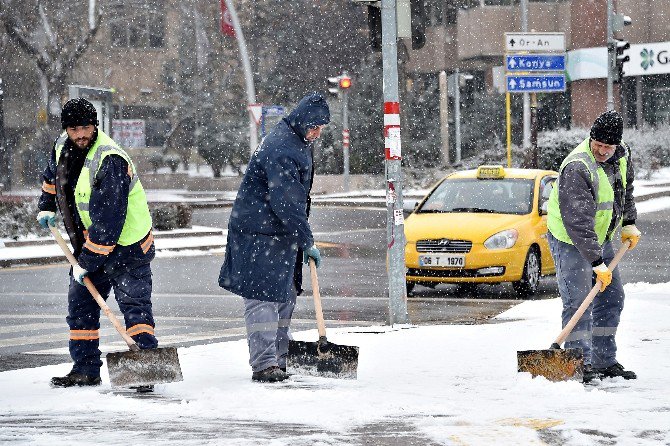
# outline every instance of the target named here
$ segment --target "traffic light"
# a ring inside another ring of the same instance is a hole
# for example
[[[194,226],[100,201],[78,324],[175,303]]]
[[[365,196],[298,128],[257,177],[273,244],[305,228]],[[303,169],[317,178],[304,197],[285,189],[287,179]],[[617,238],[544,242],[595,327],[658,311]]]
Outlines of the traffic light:
[[[623,53],[630,48],[630,43],[626,41],[619,39],[615,39],[615,63],[614,82],[621,82],[624,75],[623,65],[630,60],[630,56]]]
[[[339,79],[339,75],[338,77],[329,77],[327,78],[328,88],[328,93],[333,96],[338,96],[340,91]]]
[[[328,93],[334,96],[338,96],[342,92],[346,92],[352,85],[352,81],[350,77],[345,70],[339,76],[327,78],[328,88]]]
[[[625,27],[632,24],[632,19],[624,14],[612,13],[609,19],[610,37],[608,40],[608,68],[613,81],[615,83],[621,82],[624,74],[623,65],[631,59],[625,53],[630,47],[630,43],[622,39],[614,38],[613,34],[623,31]]]
[[[412,43],[412,49],[417,50],[422,49],[426,42],[426,21],[425,0],[410,0],[411,10],[411,23],[412,35],[411,39]]]
[[[410,0],[411,39],[412,45],[412,49],[417,50],[422,48],[425,44],[426,40],[425,34],[427,20],[425,6],[425,0]],[[356,2],[367,4],[368,14],[368,35],[371,48],[375,51],[381,51],[382,43],[382,24],[381,9],[378,4],[374,4],[369,0],[352,0]]]

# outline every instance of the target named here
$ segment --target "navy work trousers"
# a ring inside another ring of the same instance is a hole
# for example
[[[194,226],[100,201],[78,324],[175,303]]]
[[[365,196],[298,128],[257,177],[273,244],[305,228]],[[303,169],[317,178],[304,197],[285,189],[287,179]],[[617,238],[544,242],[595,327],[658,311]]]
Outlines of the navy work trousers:
[[[111,279],[99,274],[91,274],[90,277],[101,296],[106,300],[112,288],[119,307],[123,314],[128,335],[132,337],[141,349],[157,348],[158,343],[154,335],[155,324],[152,313],[151,295],[152,289],[152,276],[149,264],[144,264],[123,273]],[[68,295],[68,313],[67,320],[70,330],[69,350],[74,363],[73,368],[74,372],[96,377],[100,375],[101,362],[99,348],[100,308],[86,287],[78,283],[71,277]]]
[[[286,367],[286,359],[290,337],[289,328],[296,301],[295,290],[286,303],[270,302],[244,298],[245,312],[245,320],[250,358],[249,362],[254,372],[261,371],[272,366]]]
[[[619,323],[625,297],[618,267],[613,272],[611,284],[602,292],[596,295],[595,299],[575,326],[565,342],[565,348],[583,348],[584,364],[590,364],[595,368],[604,368],[615,364],[617,348],[615,337]],[[575,246],[559,241],[548,232],[548,239],[551,253],[555,263],[559,290],[563,305],[562,318],[564,328],[597,281],[590,263],[584,259]],[[603,246],[603,258],[607,266],[613,260],[614,253],[611,241],[607,241]]]

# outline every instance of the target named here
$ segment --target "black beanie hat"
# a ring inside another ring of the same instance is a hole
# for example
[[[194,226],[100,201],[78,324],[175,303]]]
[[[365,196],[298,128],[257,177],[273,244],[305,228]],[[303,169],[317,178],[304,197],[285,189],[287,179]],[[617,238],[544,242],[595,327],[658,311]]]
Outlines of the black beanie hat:
[[[591,129],[590,135],[591,139],[595,140],[602,143],[610,145],[617,145],[621,143],[623,131],[623,119],[620,113],[613,110],[609,110],[600,115],[595,121]]]
[[[92,103],[83,98],[75,98],[66,102],[62,109],[61,120],[62,128],[90,125],[90,124],[98,126],[97,112]]]

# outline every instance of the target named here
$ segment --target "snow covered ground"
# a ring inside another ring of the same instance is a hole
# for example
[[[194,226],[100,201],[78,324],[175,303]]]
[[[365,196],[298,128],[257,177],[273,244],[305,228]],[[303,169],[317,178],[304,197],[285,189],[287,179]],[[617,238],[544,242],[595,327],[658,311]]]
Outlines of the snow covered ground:
[[[287,383],[263,384],[251,382],[245,340],[179,349],[185,381],[158,386],[155,395],[141,396],[111,392],[105,370],[101,388],[51,389],[48,385],[49,377],[69,372],[69,363],[0,373],[0,442],[52,446],[64,444],[132,444],[152,438],[162,444],[288,445],[411,444],[482,445],[587,445],[594,444],[657,445],[670,443],[670,401],[667,390],[670,379],[670,284],[627,284],[627,302],[618,334],[620,362],[640,375],[638,381],[609,380],[590,387],[574,381],[555,383],[516,372],[516,351],[547,348],[560,329],[560,303],[557,299],[525,302],[493,319],[491,324],[412,327],[379,327],[380,334],[370,329],[341,328],[328,331],[331,342],[361,347],[357,381],[295,376]],[[317,340],[316,330],[293,334],[299,340]],[[397,443],[383,440],[398,436]]]

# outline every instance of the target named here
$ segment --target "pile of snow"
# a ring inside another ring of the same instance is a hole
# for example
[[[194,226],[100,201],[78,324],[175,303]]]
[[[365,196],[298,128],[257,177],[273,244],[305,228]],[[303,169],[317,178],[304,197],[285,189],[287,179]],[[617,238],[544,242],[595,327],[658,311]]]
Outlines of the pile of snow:
[[[143,398],[114,394],[106,383],[99,388],[51,389],[47,384],[50,377],[67,373],[69,364],[0,373],[3,414],[0,418],[0,442],[11,440],[40,445],[75,444],[79,441],[112,444],[129,444],[143,435],[155,435],[164,444],[322,444],[333,445],[357,443],[351,431],[381,424],[390,431],[399,423],[410,426],[415,436],[443,444],[510,445],[545,444],[583,445],[596,443],[638,445],[670,443],[670,405],[667,390],[670,379],[670,292],[667,284],[636,284],[626,286],[627,300],[618,336],[620,362],[640,375],[638,381],[608,380],[592,387],[574,381],[555,383],[516,372],[516,351],[547,348],[560,329],[560,300],[527,301],[495,318],[491,324],[381,328],[376,334],[369,329],[342,328],[329,331],[331,342],[360,346],[359,379],[350,381],[310,377],[292,377],[288,384],[259,384],[251,381],[245,341],[234,341],[179,349],[184,376],[184,382],[158,386],[156,395]],[[317,340],[316,330],[294,334],[298,340]]]

